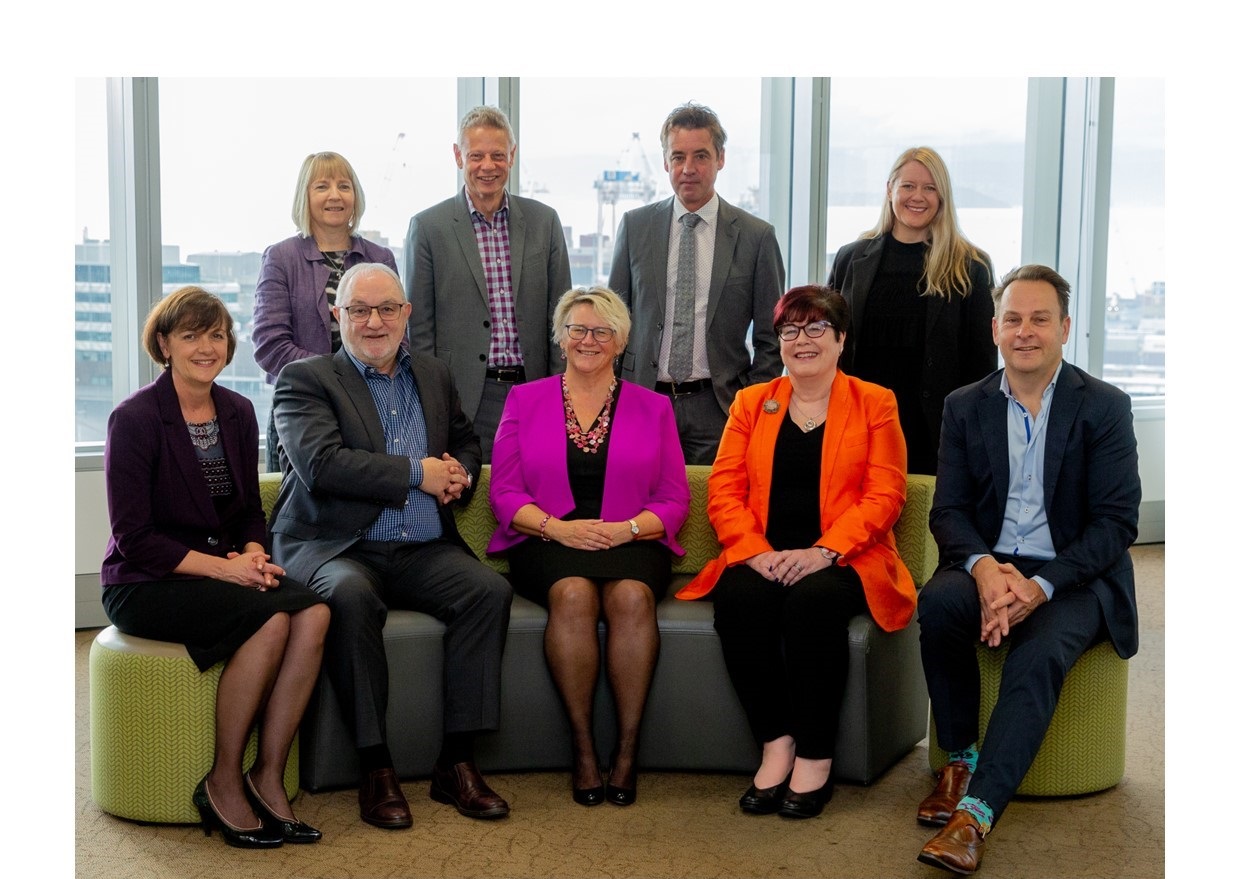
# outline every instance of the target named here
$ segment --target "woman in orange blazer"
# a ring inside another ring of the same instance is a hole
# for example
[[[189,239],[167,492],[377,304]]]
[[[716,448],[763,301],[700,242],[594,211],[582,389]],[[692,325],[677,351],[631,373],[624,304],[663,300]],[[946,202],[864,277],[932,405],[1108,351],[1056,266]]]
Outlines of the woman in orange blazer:
[[[787,375],[740,391],[734,400],[709,481],[708,513],[724,551],[677,595],[686,600],[710,594],[727,667],[754,734],[763,747],[763,761],[739,806],[749,813],[807,817],[817,816],[832,794],[831,766],[848,662],[847,626],[851,617],[868,612],[884,631],[898,630],[909,623],[917,601],[911,576],[897,554],[891,531],[906,499],[906,448],[892,391],[845,375],[837,366],[849,326],[849,306],[838,292],[814,285],[790,290],[776,305],[774,322]]]

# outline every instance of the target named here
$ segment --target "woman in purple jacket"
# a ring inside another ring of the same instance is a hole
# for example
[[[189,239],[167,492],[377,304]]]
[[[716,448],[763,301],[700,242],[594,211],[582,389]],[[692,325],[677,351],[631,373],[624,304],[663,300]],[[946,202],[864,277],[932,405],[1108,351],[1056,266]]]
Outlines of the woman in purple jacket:
[[[627,343],[631,322],[624,302],[607,287],[573,288],[560,299],[553,316],[553,338],[566,359],[566,373],[512,387],[494,443],[490,498],[499,525],[487,549],[491,553],[507,550],[515,591],[549,609],[544,653],[569,717],[573,745],[572,798],[580,805],[631,804],[636,798],[636,759],[641,718],[660,647],[654,609],[666,591],[671,575],[670,554],[684,555],[674,537],[687,516],[690,494],[672,408],[666,396],[616,379],[613,365]],[[601,661],[597,629],[600,618],[607,623],[607,671],[616,704],[618,735],[605,788],[592,735],[592,704]]]
[[[298,176],[291,215],[299,234],[266,248],[256,286],[253,337],[256,363],[266,372],[267,382],[273,385],[280,370],[289,362],[314,355],[333,353],[340,349],[340,331],[331,311],[341,274],[359,262],[380,262],[397,271],[394,257],[390,249],[370,242],[356,235],[365,206],[365,196],[351,164],[336,152],[321,152],[306,156]],[[267,433],[267,471],[280,469],[274,420],[269,418]]]
[[[192,796],[207,833],[216,826],[230,846],[265,847],[318,841],[320,832],[295,818],[285,794],[283,778],[291,744],[317,678],[330,614],[321,596],[288,580],[264,549],[265,521],[258,488],[256,419],[250,401],[214,382],[236,351],[232,318],[221,299],[197,287],[185,287],[158,302],[146,321],[142,340],[147,351],[165,370],[155,381],[124,400],[109,416],[104,471],[112,532],[101,571],[102,601],[109,619],[125,634],[183,644],[201,671],[225,661],[216,697],[214,762]],[[257,759],[248,773],[241,772],[244,749],[256,719],[259,730]]]

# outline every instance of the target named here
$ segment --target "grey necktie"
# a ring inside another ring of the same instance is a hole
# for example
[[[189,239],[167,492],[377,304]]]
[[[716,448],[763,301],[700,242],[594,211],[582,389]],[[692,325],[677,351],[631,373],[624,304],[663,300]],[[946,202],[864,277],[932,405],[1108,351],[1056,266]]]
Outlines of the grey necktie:
[[[694,350],[696,268],[696,245],[694,228],[702,219],[695,213],[686,213],[679,219],[683,226],[679,242],[677,276],[675,295],[673,329],[668,368],[673,382],[680,383],[689,379],[693,368]]]

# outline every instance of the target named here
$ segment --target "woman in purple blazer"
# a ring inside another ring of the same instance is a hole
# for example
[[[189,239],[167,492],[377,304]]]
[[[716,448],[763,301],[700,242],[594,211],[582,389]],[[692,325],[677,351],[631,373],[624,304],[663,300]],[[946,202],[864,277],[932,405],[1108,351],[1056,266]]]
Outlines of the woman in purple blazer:
[[[310,154],[304,161],[296,183],[292,215],[299,234],[271,246],[264,253],[256,288],[253,336],[256,363],[265,371],[268,384],[273,384],[280,370],[289,362],[315,355],[333,353],[341,348],[339,327],[330,311],[342,273],[357,263],[379,262],[397,271],[394,256],[388,248],[367,241],[356,234],[365,206],[365,195],[349,161],[333,151]],[[271,418],[267,430],[267,470],[279,470],[277,434]]]
[[[670,553],[684,554],[674,537],[688,514],[690,495],[672,408],[667,398],[634,384],[617,382],[613,366],[627,343],[631,322],[624,302],[607,287],[573,288],[561,297],[553,317],[553,341],[563,349],[566,373],[512,387],[497,431],[492,460],[490,500],[499,524],[487,552],[508,552],[515,591],[549,609],[544,653],[568,714],[573,744],[572,799],[582,805],[631,804],[636,798],[636,759],[642,714],[659,651],[655,609],[671,578]],[[597,629],[600,618],[607,623],[607,671],[616,702],[618,736],[605,787],[593,741],[592,704],[601,661]]]
[[[233,357],[236,344],[231,316],[221,299],[197,287],[184,287],[157,303],[146,321],[142,339],[149,354],[166,369],[155,381],[127,398],[109,415],[104,470],[112,531],[101,572],[103,607],[116,628],[135,636],[182,643],[201,671],[225,661],[217,692],[214,765],[192,795],[207,834],[216,826],[230,846],[271,847],[286,842],[316,842],[322,834],[295,818],[284,791],[283,776],[291,744],[316,681],[330,615],[322,597],[287,580],[264,549],[265,521],[258,489],[256,418],[250,401],[213,381]],[[242,760],[249,732],[258,719],[259,750],[253,767],[243,776]]]

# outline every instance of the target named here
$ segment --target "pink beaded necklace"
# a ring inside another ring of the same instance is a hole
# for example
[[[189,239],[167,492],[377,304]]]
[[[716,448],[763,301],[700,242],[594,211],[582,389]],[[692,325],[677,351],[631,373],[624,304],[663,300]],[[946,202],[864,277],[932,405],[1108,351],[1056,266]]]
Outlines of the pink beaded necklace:
[[[588,453],[597,453],[604,442],[609,430],[611,409],[617,384],[613,378],[603,407],[596,420],[593,428],[588,432],[583,432],[574,410],[567,382],[567,377],[563,376],[562,381],[565,415],[565,424],[569,439],[582,451]]]

